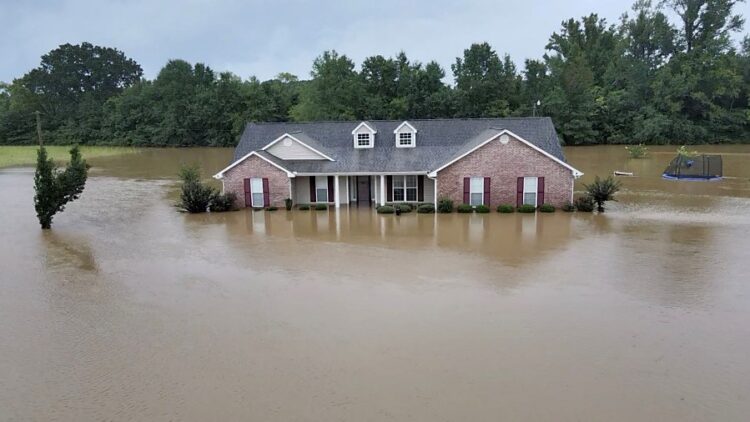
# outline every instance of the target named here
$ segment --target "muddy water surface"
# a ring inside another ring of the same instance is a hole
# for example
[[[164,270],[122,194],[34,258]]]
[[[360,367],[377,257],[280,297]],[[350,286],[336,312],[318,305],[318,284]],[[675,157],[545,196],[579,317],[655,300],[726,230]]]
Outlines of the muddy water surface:
[[[628,161],[621,146],[566,149],[569,162],[586,173],[583,182],[615,170],[635,171],[637,177],[624,179],[624,191],[606,214],[379,216],[369,210],[241,212],[195,216],[176,213],[174,175],[180,162],[199,161],[209,173],[222,169],[231,157],[231,150],[149,150],[137,155],[93,160],[92,177],[81,200],[56,217],[52,232],[39,231],[33,212],[30,168],[0,169],[0,420],[551,420],[748,420],[750,399],[750,146],[704,147],[724,155],[725,181],[673,183],[658,178],[675,148],[656,148],[650,159]]]

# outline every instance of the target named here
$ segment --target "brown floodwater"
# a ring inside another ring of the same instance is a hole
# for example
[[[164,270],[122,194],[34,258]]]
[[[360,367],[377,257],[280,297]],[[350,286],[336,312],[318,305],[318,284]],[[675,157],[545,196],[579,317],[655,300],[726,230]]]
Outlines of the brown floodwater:
[[[659,179],[675,147],[652,148],[650,159],[628,160],[622,146],[566,148],[568,161],[586,173],[582,181],[617,170],[635,171],[636,177],[623,178],[623,190],[604,215],[555,213],[548,215],[377,215],[370,210],[241,212],[197,215],[177,214],[175,174],[180,163],[199,162],[208,175],[224,167],[233,153],[228,149],[147,150],[139,154],[96,159],[83,197],[55,218],[52,231],[41,232],[34,217],[31,168],[0,169],[0,420],[257,420],[261,421],[406,420],[429,421],[566,420],[748,420],[750,400],[750,146],[706,146],[701,151],[722,153],[726,179],[718,182],[676,182]]]

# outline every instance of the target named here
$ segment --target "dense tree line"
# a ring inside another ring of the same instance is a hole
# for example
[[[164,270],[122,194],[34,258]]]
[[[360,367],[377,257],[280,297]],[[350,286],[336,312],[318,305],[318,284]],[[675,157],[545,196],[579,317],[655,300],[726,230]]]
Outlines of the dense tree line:
[[[181,60],[170,60],[153,80],[143,79],[141,67],[118,50],[89,44],[63,45],[42,57],[41,65],[9,84],[0,84],[0,144],[33,143],[35,109],[42,112],[47,139],[52,143],[110,144],[144,146],[233,146],[246,121],[279,121],[387,119],[550,115],[567,144],[747,142],[750,138],[750,37],[733,46],[731,35],[743,29],[744,19],[733,11],[738,0],[666,0],[654,6],[649,0],[638,0],[617,24],[610,24],[595,14],[565,21],[550,37],[543,59],[526,61],[520,71],[508,55],[501,56],[487,43],[471,45],[451,66],[453,83],[445,84],[446,72],[437,62],[421,63],[409,59],[403,52],[393,57],[373,56],[365,59],[358,70],[351,59],[334,51],[326,51],[313,62],[310,80],[301,80],[287,72],[264,82],[252,77],[246,80],[228,72],[219,73],[200,63],[193,65]],[[672,23],[666,15],[670,10],[677,19]]]

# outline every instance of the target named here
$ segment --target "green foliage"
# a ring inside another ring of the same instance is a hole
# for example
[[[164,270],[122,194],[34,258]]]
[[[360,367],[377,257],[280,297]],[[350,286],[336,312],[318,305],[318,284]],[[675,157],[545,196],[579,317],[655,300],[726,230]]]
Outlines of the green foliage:
[[[592,197],[588,195],[584,195],[577,198],[574,203],[574,206],[577,211],[584,212],[593,212],[595,207],[595,203]]]
[[[318,211],[328,210],[329,207],[328,204],[322,203],[316,203],[314,208],[317,212]]]
[[[70,160],[64,170],[58,171],[53,160],[48,158],[46,149],[41,145],[37,154],[37,163],[34,180],[34,187],[35,191],[34,202],[37,216],[42,229],[50,229],[54,215],[59,212],[64,211],[66,204],[79,198],[84,189],[87,178],[89,166],[81,156],[78,146],[74,146],[70,151]]]
[[[284,203],[285,201],[285,208],[288,212],[289,211],[291,210],[293,206],[293,202],[292,198],[285,198]]]
[[[195,165],[186,166],[181,167],[178,174],[179,178],[182,182],[180,200],[178,207],[189,213],[201,213],[206,212],[218,194],[218,192],[212,187],[205,185],[201,182],[201,175],[199,167]]]
[[[274,206],[270,206],[265,208],[266,211],[277,211],[278,209],[278,207]]]
[[[393,206],[387,205],[381,205],[383,206],[378,206],[376,209],[377,213],[382,214],[392,214],[395,212],[395,208]]]
[[[212,198],[210,203],[209,208],[211,212],[222,212],[233,211],[237,210],[236,201],[237,203],[237,196],[232,192],[221,194],[217,194]]]
[[[684,145],[678,148],[676,152],[677,154],[678,155],[686,159],[693,158],[699,155],[699,152],[694,150],[692,151],[688,150],[686,146]]]
[[[478,205],[475,207],[475,211],[478,213],[488,213],[490,212],[490,208],[488,206],[482,205]]]
[[[517,207],[517,211],[520,213],[533,213],[536,211],[536,207],[535,207],[532,205],[526,204],[524,204],[519,207]]]
[[[573,204],[568,202],[569,203],[564,204],[561,208],[564,212],[574,212],[576,208],[575,207]]]
[[[474,211],[474,207],[468,204],[459,204],[456,208],[457,212],[460,213],[473,213]]]
[[[615,200],[614,197],[615,193],[618,192],[621,187],[621,182],[615,180],[612,176],[608,176],[606,179],[601,179],[597,175],[591,184],[584,184],[587,193],[593,200],[596,203],[598,212],[604,212],[604,203],[611,200]]]
[[[394,210],[398,210],[402,213],[407,213],[412,212],[413,208],[411,204],[407,203],[397,203],[393,205]]]
[[[435,206],[432,204],[427,203],[418,206],[417,211],[419,213],[435,213]]]
[[[437,211],[439,213],[452,213],[453,211],[454,205],[452,200],[447,198],[442,198],[438,200],[438,204]]]
[[[641,144],[626,146],[625,148],[630,158],[638,159],[646,157],[648,154],[648,149],[645,145],[641,143]]]
[[[303,211],[310,210],[310,205],[306,204],[302,204],[298,206],[298,209]]]
[[[502,204],[497,207],[497,212],[502,213],[513,213],[515,212],[515,208],[513,205],[509,204]]]
[[[30,144],[34,142],[33,111],[41,110],[49,142],[143,146],[233,146],[247,122],[276,121],[398,119],[543,115],[551,117],[564,143],[571,145],[607,143],[661,144],[679,142],[749,142],[750,136],[750,42],[747,38],[740,46],[734,41],[743,28],[737,0],[639,0],[614,25],[595,14],[564,20],[550,35],[543,58],[525,61],[522,70],[511,59],[485,42],[469,45],[452,64],[449,76],[436,62],[420,63],[400,53],[392,57],[376,55],[364,58],[359,69],[348,56],[327,50],[314,60],[309,81],[283,72],[271,80],[243,79],[228,72],[218,73],[203,64],[171,59],[153,80],[143,79],[140,65],[118,50],[85,43],[77,45],[64,44],[44,55],[39,66],[8,84],[0,84],[0,144]],[[453,86],[443,82],[452,78]]]
[[[538,209],[539,211],[543,213],[554,213],[556,209],[553,205],[544,203],[546,204],[543,204],[538,207]]]

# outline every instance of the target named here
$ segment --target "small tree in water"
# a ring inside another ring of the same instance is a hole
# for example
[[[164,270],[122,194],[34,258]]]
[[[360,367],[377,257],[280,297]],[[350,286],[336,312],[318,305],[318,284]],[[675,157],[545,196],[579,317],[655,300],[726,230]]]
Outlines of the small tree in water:
[[[57,213],[63,211],[67,203],[79,198],[83,191],[86,183],[89,166],[81,156],[78,146],[73,147],[70,151],[70,161],[63,171],[58,171],[53,160],[48,157],[46,149],[41,145],[37,153],[37,163],[34,182],[35,194],[34,200],[36,213],[42,229],[50,229],[53,217]]]
[[[208,208],[218,193],[215,189],[201,183],[200,168],[195,166],[182,166],[179,172],[179,177],[182,181],[181,196],[181,200],[179,207],[190,213],[201,213],[206,212]]]
[[[619,191],[622,184],[611,176],[610,176],[603,180],[596,176],[594,182],[589,185],[584,184],[587,193],[597,205],[597,210],[600,212],[604,212],[604,203],[611,200],[615,200],[614,197],[615,193]]]

